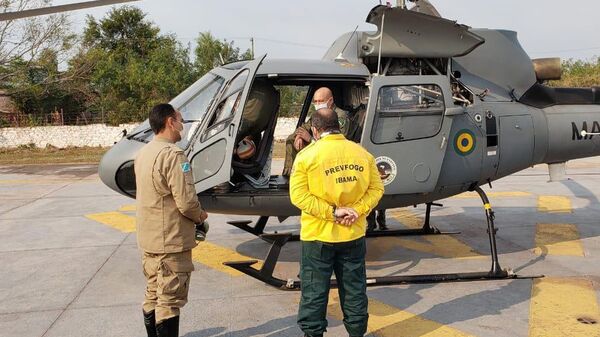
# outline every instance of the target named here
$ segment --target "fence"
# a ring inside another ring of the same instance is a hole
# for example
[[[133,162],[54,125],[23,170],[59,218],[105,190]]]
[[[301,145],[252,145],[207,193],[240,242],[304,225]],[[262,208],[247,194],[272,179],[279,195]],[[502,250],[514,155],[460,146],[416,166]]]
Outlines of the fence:
[[[130,132],[139,124],[124,124],[117,126],[107,126],[103,124],[94,124],[90,125],[70,126],[46,126],[10,128],[0,128],[0,148],[12,148],[25,145],[32,145],[43,148],[49,145],[60,148],[71,147],[96,146],[106,147],[111,146],[122,138],[124,131]],[[279,118],[274,133],[274,138],[280,141],[285,139],[296,129],[297,118]]]

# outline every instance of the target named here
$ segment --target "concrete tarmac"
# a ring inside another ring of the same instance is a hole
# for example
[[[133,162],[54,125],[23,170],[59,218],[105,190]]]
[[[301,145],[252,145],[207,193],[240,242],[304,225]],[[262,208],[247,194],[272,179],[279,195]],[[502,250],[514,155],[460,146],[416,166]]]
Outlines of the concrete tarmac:
[[[507,337],[600,336],[600,313],[597,300],[600,269],[600,157],[568,163],[566,182],[548,182],[547,166],[538,166],[497,181],[492,189],[486,187],[495,211],[501,266],[524,276],[545,275],[545,278],[436,284],[423,284],[369,288],[370,308],[369,336],[456,336]],[[145,336],[141,311],[144,283],[134,230],[135,200],[121,196],[105,187],[98,178],[95,165],[55,165],[51,166],[0,167],[0,336]],[[193,251],[196,269],[192,276],[189,302],[182,312],[180,335],[188,337],[302,336],[295,321],[300,293],[275,289],[221,265],[225,261],[264,258],[269,245],[247,233],[226,224],[229,220],[242,220],[248,217],[211,214],[209,239]],[[483,209],[478,196],[468,193],[440,201],[444,206],[433,210],[431,223],[442,230],[462,232],[457,235],[368,239],[368,275],[394,275],[486,271],[490,268],[489,246]],[[388,210],[388,226],[394,229],[419,227],[423,221],[425,206]],[[299,243],[289,243],[284,248],[275,273],[283,279],[295,279],[298,271]],[[328,336],[346,336],[337,298],[333,290],[330,299]],[[297,231],[299,218],[291,218],[281,223],[272,218],[266,228],[270,231]]]

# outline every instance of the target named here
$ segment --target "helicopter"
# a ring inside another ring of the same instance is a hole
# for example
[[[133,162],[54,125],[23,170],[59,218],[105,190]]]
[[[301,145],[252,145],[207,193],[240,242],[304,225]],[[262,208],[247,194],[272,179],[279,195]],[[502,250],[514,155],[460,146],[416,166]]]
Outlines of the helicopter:
[[[500,267],[496,245],[495,215],[482,186],[537,164],[548,164],[551,179],[560,179],[569,160],[600,155],[600,88],[552,88],[544,83],[561,77],[561,59],[531,59],[522,47],[515,31],[473,28],[442,17],[432,4],[425,0],[413,0],[411,9],[402,0],[398,6],[377,5],[368,13],[366,21],[376,26],[378,31],[355,31],[346,33],[336,39],[321,60],[290,60],[268,59],[265,54],[252,60],[225,64],[210,71],[169,102],[184,115],[183,138],[177,145],[184,150],[192,166],[196,191],[203,208],[210,213],[259,216],[253,227],[250,220],[228,222],[273,244],[261,268],[254,268],[255,261],[230,262],[226,264],[268,284],[283,289],[299,289],[300,281],[279,279],[272,274],[284,243],[299,237],[290,233],[268,233],[264,231],[270,216],[282,221],[301,212],[290,203],[288,178],[273,174],[264,188],[257,188],[243,177],[260,172],[271,160],[275,130],[280,112],[279,104],[261,113],[270,116],[253,158],[242,160],[235,155],[244,108],[257,82],[267,83],[275,87],[306,87],[297,127],[308,121],[313,94],[319,87],[329,87],[333,92],[336,106],[351,113],[366,112],[359,143],[374,156],[386,188],[378,208],[396,208],[423,204],[427,206],[423,229],[371,232],[366,236],[426,235],[446,235],[430,225],[430,212],[436,201],[469,191],[476,191],[482,199],[489,234],[492,268],[487,272],[379,277],[367,279],[370,286],[417,282],[481,280],[524,277]],[[147,119],[112,147],[100,161],[99,175],[104,184],[123,195],[135,198],[136,189],[133,165],[136,153],[154,137]],[[281,101],[277,90],[276,101]]]

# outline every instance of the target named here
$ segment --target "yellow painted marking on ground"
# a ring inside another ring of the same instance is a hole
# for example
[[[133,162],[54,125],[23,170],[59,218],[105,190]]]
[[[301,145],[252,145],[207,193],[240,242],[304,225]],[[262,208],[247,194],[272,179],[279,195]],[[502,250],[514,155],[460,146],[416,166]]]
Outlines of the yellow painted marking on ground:
[[[591,281],[581,278],[543,278],[534,280],[530,305],[529,326],[529,337],[600,337],[600,324],[584,324],[578,321],[579,318],[589,318],[600,322],[600,313],[597,302],[595,290]]]
[[[447,235],[428,235],[417,238],[394,238],[395,242],[399,245],[405,248],[434,255],[450,258],[468,259],[473,258],[485,258],[471,247],[454,237]],[[422,227],[424,220],[418,217],[410,211],[405,209],[397,209],[389,212],[390,215],[408,228],[417,229]]]
[[[119,211],[130,212],[136,211],[136,206],[135,204],[131,204],[129,205],[125,205],[120,208]]]
[[[252,258],[242,255],[230,249],[208,242],[203,242],[193,249],[192,254],[193,260],[214,269],[228,274],[234,276],[241,276],[243,273],[224,265],[223,262],[232,261],[241,261],[252,260]],[[135,217],[118,212],[104,212],[106,213],[89,214],[85,216],[90,219],[114,228],[126,233],[135,232],[136,228],[135,223]],[[253,267],[260,268],[264,262],[260,261]]]
[[[552,196],[547,195],[538,197],[538,212],[559,213],[572,213],[572,208],[571,200],[569,197],[561,196]]]
[[[419,316],[386,304],[373,299],[369,299],[369,318],[367,335],[371,333],[378,337],[472,337],[470,335],[454,328]],[[329,301],[328,314],[339,320],[343,320],[343,315],[339,305],[339,301],[336,294],[332,294]]]
[[[135,223],[136,225],[135,217],[131,216],[118,212],[107,212],[103,213],[100,213],[84,215],[90,219],[96,221],[114,228],[126,233],[135,232],[136,228]]]
[[[539,255],[572,256],[584,256],[583,246],[580,240],[580,236],[576,225],[572,224],[538,224],[537,226],[535,240],[536,247],[533,251]]]
[[[505,191],[501,192],[486,192],[487,196],[491,199],[496,198],[510,198],[527,197],[532,195],[531,193],[519,191]],[[465,192],[450,198],[456,198],[467,199],[475,198],[480,199],[478,192]]]
[[[223,265],[223,262],[232,261],[241,261],[254,260],[252,258],[242,255],[230,249],[205,241],[201,243],[195,248],[192,251],[192,259],[211,268],[228,274],[232,276],[242,276],[244,274],[230,267]],[[252,267],[260,269],[262,265],[262,261],[260,261]]]

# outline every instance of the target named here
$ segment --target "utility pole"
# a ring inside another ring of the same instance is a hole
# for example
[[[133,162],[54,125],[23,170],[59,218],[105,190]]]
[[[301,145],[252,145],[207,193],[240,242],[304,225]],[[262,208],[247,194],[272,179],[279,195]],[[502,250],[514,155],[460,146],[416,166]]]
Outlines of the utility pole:
[[[250,38],[251,46],[251,58],[254,59],[255,52],[254,39],[253,37]]]

